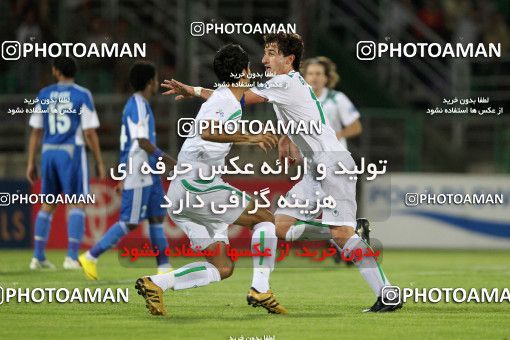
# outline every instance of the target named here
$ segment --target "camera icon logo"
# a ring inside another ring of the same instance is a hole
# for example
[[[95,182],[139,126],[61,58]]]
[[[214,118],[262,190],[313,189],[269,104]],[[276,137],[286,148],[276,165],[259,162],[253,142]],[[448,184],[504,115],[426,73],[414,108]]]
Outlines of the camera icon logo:
[[[192,22],[190,27],[190,31],[192,36],[203,36],[205,33],[205,26],[204,22]]]
[[[401,291],[400,287],[396,286],[386,286],[382,288],[381,293],[381,301],[384,305],[389,306],[393,306],[397,305],[401,303]]]
[[[21,57],[21,43],[17,41],[4,41],[1,46],[1,49],[2,59],[7,60],[19,60]]]
[[[376,55],[376,46],[375,42],[371,41],[359,41],[357,44],[356,48],[357,58],[360,60],[371,60],[375,59]]]
[[[177,133],[179,137],[187,138],[196,136],[197,134],[197,130],[195,122],[195,119],[191,118],[181,118],[178,120],[177,127]]]
[[[405,196],[405,205],[409,207],[417,206],[419,202],[418,197],[418,193],[406,193]]]
[[[9,206],[10,204],[10,193],[9,193],[4,192],[0,193],[0,206]]]

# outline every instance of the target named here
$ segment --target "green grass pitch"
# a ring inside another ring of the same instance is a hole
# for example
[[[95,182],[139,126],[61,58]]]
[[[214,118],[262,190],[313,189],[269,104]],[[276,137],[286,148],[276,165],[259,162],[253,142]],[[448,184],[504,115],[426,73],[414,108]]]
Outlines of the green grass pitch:
[[[1,250],[0,255],[0,285],[4,287],[65,287],[69,288],[100,287],[130,287],[129,304],[70,304],[48,303],[36,304],[12,303],[0,305],[0,339],[46,338],[51,339],[70,338],[205,339],[222,339],[273,336],[277,339],[437,339],[463,339],[467,338],[510,339],[510,303],[471,303],[455,304],[407,303],[404,308],[394,313],[364,314],[359,311],[375,302],[374,296],[355,268],[336,267],[332,264],[318,268],[277,268],[272,274],[272,287],[280,302],[289,309],[290,315],[269,315],[262,309],[247,306],[245,296],[251,282],[251,271],[247,262],[239,266],[230,279],[201,288],[165,293],[165,302],[170,315],[166,317],[154,317],[149,315],[133,286],[137,276],[153,273],[153,268],[128,268],[120,265],[115,252],[106,253],[100,260],[99,269],[100,280],[96,282],[86,281],[80,272],[70,272],[60,269],[54,272],[30,272],[27,267],[32,253],[27,250]],[[384,255],[382,266],[392,283],[405,287],[499,287],[510,287],[510,251],[395,251],[387,250]],[[48,258],[60,267],[64,256],[63,251],[48,251]]]

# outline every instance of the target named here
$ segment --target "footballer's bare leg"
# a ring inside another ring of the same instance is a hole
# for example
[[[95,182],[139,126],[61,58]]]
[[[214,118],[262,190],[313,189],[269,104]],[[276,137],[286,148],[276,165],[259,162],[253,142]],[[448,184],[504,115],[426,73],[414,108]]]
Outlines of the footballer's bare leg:
[[[316,241],[331,240],[331,234],[329,229],[329,225],[322,224],[319,220],[303,221],[291,216],[277,213],[275,214],[276,234],[279,239],[289,242],[300,241]]]
[[[286,215],[282,214],[275,214],[275,218],[276,234],[279,240],[293,241],[291,240],[287,240],[287,235],[291,229],[291,228],[297,221],[297,219],[291,216]]]
[[[190,263],[172,272],[139,278],[136,282],[135,287],[139,295],[143,296],[146,302],[146,306],[152,315],[166,315],[167,313],[163,300],[164,291],[169,290],[180,290],[199,287],[228,278],[232,275],[234,266],[231,260],[227,255],[224,242],[213,242],[204,249],[211,252],[216,252],[219,246],[220,252],[213,256],[206,257],[207,262],[203,261]]]
[[[206,248],[212,252],[216,252],[219,248],[219,254],[215,256],[205,256],[206,260],[215,267],[216,267],[219,273],[220,279],[223,280],[229,278],[233,274],[234,270],[234,263],[231,258],[227,256],[226,245],[224,242],[216,242]]]

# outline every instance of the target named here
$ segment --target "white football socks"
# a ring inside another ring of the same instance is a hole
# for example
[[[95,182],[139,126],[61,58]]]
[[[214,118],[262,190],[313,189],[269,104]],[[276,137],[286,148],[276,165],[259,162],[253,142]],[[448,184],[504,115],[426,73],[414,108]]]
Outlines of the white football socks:
[[[216,282],[221,280],[220,274],[216,267],[208,262],[195,262],[186,265],[172,272],[168,273],[150,276],[151,280],[164,291],[169,289],[178,290],[193,288],[207,285],[213,282]]]
[[[251,246],[252,252],[256,251],[254,247],[256,244],[260,244],[259,250],[262,252],[269,247],[271,256],[267,256],[253,257],[253,272],[252,287],[259,292],[266,292],[270,289],[269,282],[270,273],[274,270],[276,250],[277,250],[277,238],[275,232],[275,225],[270,222],[261,222],[253,226]]]
[[[354,262],[360,273],[365,280],[373,291],[377,297],[381,296],[381,291],[384,286],[391,285],[380,266],[377,262],[374,257],[370,256],[363,256],[361,260]],[[371,247],[356,234],[347,240],[347,241],[343,249],[348,253],[354,250],[359,248],[363,250],[363,254],[366,254],[366,249]]]

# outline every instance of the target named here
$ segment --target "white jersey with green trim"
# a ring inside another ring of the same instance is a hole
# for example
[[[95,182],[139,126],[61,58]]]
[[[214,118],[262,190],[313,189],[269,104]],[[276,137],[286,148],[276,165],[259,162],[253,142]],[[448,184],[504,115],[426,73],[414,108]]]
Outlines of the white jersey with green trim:
[[[324,88],[321,94],[318,98],[322,105],[326,118],[329,122],[335,133],[340,131],[347,126],[348,126],[360,118],[360,114],[348,97],[342,92]],[[345,138],[342,138],[338,141],[347,149],[347,142]]]
[[[292,71],[287,74],[277,75],[262,85],[249,89],[254,93],[267,99],[269,103],[272,103],[278,119],[283,121],[286,125],[289,121],[294,121],[296,125],[301,121],[321,121],[322,125],[322,133],[312,133],[308,134],[302,133],[288,135],[292,142],[296,144],[301,153],[309,157],[313,157],[317,161],[322,161],[324,157],[327,157],[327,152],[340,152],[345,155],[349,155],[346,148],[337,140],[335,132],[331,127],[323,111],[322,105],[315,95],[311,87],[298,72]]]
[[[203,140],[198,133],[195,136],[187,138],[180,151],[177,159],[178,164],[186,163],[191,164],[194,170],[183,177],[196,177],[198,168],[205,170],[204,174],[208,174],[212,166],[220,166],[224,165],[226,157],[231,149],[232,143],[220,143]],[[203,103],[194,121],[209,120],[225,122],[228,120],[237,120],[241,119],[242,113],[242,108],[240,103],[229,88],[223,87],[215,90],[211,95],[206,102]]]

